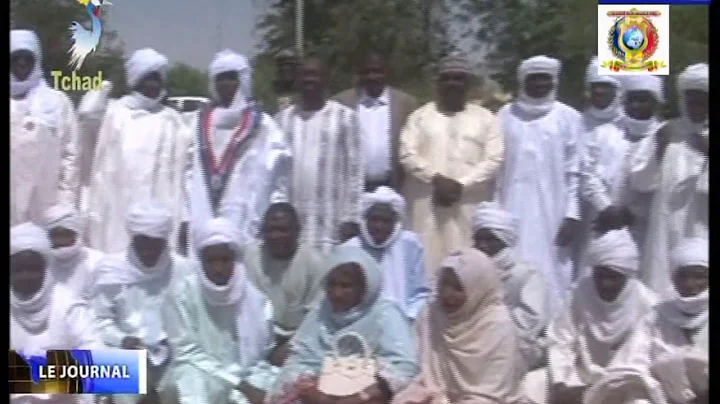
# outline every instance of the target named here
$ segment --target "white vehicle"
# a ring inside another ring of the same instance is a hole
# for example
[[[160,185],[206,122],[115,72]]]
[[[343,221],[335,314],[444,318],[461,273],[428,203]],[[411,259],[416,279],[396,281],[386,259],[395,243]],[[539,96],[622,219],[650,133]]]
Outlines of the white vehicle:
[[[179,96],[177,97],[168,97],[167,102],[168,106],[174,108],[182,113],[189,112],[194,112],[204,107],[210,103],[209,99],[205,97],[185,96]]]

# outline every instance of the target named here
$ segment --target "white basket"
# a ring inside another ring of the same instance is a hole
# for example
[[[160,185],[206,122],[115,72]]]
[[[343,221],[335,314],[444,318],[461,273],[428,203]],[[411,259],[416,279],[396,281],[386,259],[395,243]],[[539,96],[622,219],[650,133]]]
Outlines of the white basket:
[[[322,371],[319,381],[318,389],[324,394],[337,397],[345,397],[354,395],[359,393],[371,386],[376,382],[377,367],[376,362],[372,356],[372,351],[363,337],[359,334],[355,332],[349,332],[338,336],[335,340],[331,356],[324,360]],[[361,357],[347,356],[340,356],[339,341],[347,337],[353,337],[360,342],[363,351]]]

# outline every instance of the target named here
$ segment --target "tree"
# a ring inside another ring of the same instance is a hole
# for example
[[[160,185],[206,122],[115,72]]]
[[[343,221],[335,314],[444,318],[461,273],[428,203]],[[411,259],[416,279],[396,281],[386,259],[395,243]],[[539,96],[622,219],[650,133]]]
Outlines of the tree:
[[[168,96],[206,96],[208,93],[208,73],[182,63],[177,63],[168,70],[167,77]]]
[[[69,0],[11,0],[11,22],[14,28],[25,28],[35,30],[41,42],[43,53],[43,63],[48,80],[50,71],[58,70],[70,75],[71,70],[68,66],[69,59],[68,54],[71,44],[69,28],[72,21],[77,21],[84,25],[88,20],[85,9],[77,1]],[[78,73],[82,75],[95,75],[98,71],[102,71],[104,78],[114,82],[116,91],[122,91],[123,65],[123,48],[118,38],[117,33],[109,29],[104,24],[102,37],[98,49],[89,56]],[[107,9],[103,9],[102,21],[107,19]],[[71,97],[77,99],[81,94],[70,93]]]

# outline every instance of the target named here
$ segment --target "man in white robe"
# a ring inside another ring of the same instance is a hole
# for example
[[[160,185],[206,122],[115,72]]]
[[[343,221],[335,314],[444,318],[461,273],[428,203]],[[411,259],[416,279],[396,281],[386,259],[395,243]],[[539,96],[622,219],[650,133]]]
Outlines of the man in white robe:
[[[272,332],[272,306],[265,295],[248,281],[242,261],[241,237],[235,225],[224,218],[215,218],[206,223],[195,232],[197,252],[202,266],[186,277],[172,294],[169,303],[165,305],[163,319],[166,326],[172,351],[176,353],[170,369],[161,386],[161,396],[164,402],[184,404],[209,404],[222,403],[235,404],[262,403],[263,393],[251,385],[253,367],[266,357],[273,343]],[[255,380],[258,385],[266,384]]]
[[[17,350],[19,355],[16,359],[22,361],[30,356],[45,355],[47,350],[82,349],[103,349],[104,346],[99,337],[100,332],[88,306],[68,289],[53,280],[53,261],[50,241],[44,229],[28,222],[10,228],[10,349]],[[66,395],[32,394],[13,394],[10,401],[15,404],[27,404],[44,403],[63,404],[92,402],[87,397]]]
[[[638,192],[630,189],[628,182],[630,160],[643,138],[650,136],[662,126],[658,116],[659,108],[664,101],[662,79],[658,76],[643,76],[626,76],[623,81],[624,91],[624,113],[619,121],[600,125],[588,134],[582,156],[582,173],[583,177],[581,193],[585,205],[583,210],[584,238],[578,250],[584,251],[586,241],[599,233],[628,226],[637,245],[643,247],[647,228],[647,222],[652,196],[651,192]],[[588,267],[583,264],[583,257],[579,256],[580,272]]]
[[[531,395],[548,394],[550,403],[579,403],[585,391],[607,373],[606,369],[639,320],[651,310],[657,297],[636,278],[639,265],[639,251],[627,230],[614,230],[606,233],[599,238],[592,240],[588,252],[588,264],[593,268],[590,274],[580,279],[560,314],[551,322],[547,332],[548,342],[547,384],[538,383],[542,378],[543,369],[528,374],[526,387]]]
[[[191,167],[186,185],[186,194],[191,229],[215,217],[223,216],[236,223],[240,232],[243,245],[250,244],[258,239],[263,216],[271,201],[287,199],[291,154],[283,134],[271,118],[250,101],[252,81],[251,68],[245,57],[227,49],[217,54],[209,68],[210,93],[216,105],[200,112],[194,128]],[[190,248],[191,255],[194,248]]]
[[[643,281],[652,289],[663,296],[671,291],[669,254],[681,239],[688,237],[707,237],[708,232],[709,150],[709,68],[707,64],[696,64],[688,67],[678,78],[678,88],[680,96],[681,117],[668,122],[653,135],[642,140],[631,160],[629,185],[634,191],[654,193],[648,222],[647,236],[645,241],[642,271]]]
[[[389,187],[381,186],[373,192],[365,193],[361,198],[363,217],[360,226],[360,235],[348,241],[347,244],[361,247],[379,263],[383,276],[383,297],[396,302],[410,322],[414,322],[421,309],[425,306],[431,294],[426,273],[425,250],[416,233],[403,229],[403,221],[406,210],[406,203],[403,197]]]
[[[326,71],[319,59],[311,58],[304,61],[299,71],[300,90],[298,103],[290,106],[279,112],[276,119],[287,137],[292,153],[292,178],[290,182],[290,201],[296,208],[301,219],[302,242],[326,253],[333,244],[345,241],[357,235],[360,216],[360,197],[364,187],[363,143],[358,126],[355,111],[326,97]]]
[[[147,48],[135,52],[125,64],[127,82],[131,93],[108,105],[98,137],[92,168],[92,177],[88,192],[89,246],[107,253],[119,252],[125,249],[129,238],[125,228],[125,219],[130,205],[137,200],[156,199],[170,208],[173,215],[172,247],[175,248],[176,233],[184,219],[183,187],[189,143],[186,126],[178,112],[162,104],[168,59],[152,49]]]
[[[505,302],[517,330],[520,354],[525,363],[524,371],[530,371],[544,365],[546,343],[545,332],[551,318],[548,305],[547,290],[542,274],[529,262],[517,261],[514,248],[518,239],[518,219],[500,208],[496,202],[483,202],[478,205],[473,215],[472,224],[474,246],[494,260],[503,283]]]
[[[582,124],[581,115],[574,109],[556,100],[561,64],[558,60],[544,56],[536,56],[522,62],[518,70],[519,93],[516,101],[503,107],[498,114],[505,141],[504,168],[498,182],[496,198],[502,208],[517,217],[520,221],[517,251],[517,258],[535,263],[543,274],[548,290],[551,313],[556,313],[562,305],[572,284],[572,243],[581,230],[578,196],[580,162],[577,137]]]
[[[673,282],[673,297],[659,304],[636,325],[631,336],[616,356],[608,373],[620,375],[631,370],[649,375],[660,387],[661,397],[649,394],[652,404],[677,403],[708,403],[709,327],[709,241],[703,237],[680,240],[672,254]],[[624,387],[622,378],[609,375],[607,379],[622,379],[615,383],[608,383],[593,390],[595,400],[590,404],[613,403],[625,404],[617,397]]]
[[[504,151],[503,138],[494,115],[483,107],[467,102],[467,93],[473,73],[467,59],[457,56],[450,56],[441,61],[436,79],[438,98],[426,104],[410,115],[401,135],[400,144],[400,158],[407,176],[403,192],[409,206],[407,223],[410,230],[417,233],[426,250],[426,265],[429,277],[433,277],[443,259],[453,251],[471,246],[472,237],[470,224],[474,206],[478,203],[492,198],[492,185],[501,166]]]
[[[157,201],[149,200],[133,203],[128,212],[127,227],[131,240],[125,251],[107,255],[98,265],[95,271],[93,297],[94,307],[105,344],[112,347],[127,349],[148,349],[148,390],[150,395],[155,394],[154,390],[171,358],[161,311],[167,296],[184,276],[192,272],[189,262],[171,251],[169,240],[173,224],[173,214]],[[122,395],[113,398],[116,403],[136,403],[142,396]]]
[[[26,30],[11,30],[10,35],[10,141],[11,145],[10,160],[10,225],[31,221],[40,225],[45,210],[58,203],[75,205],[78,199],[79,185],[78,159],[79,154],[78,125],[76,114],[71,101],[65,94],[48,87],[43,77],[41,45],[36,33]]]
[[[52,244],[51,254],[54,260],[53,268],[55,281],[73,291],[76,296],[86,299],[91,296],[93,283],[93,272],[97,264],[104,255],[100,252],[85,246],[83,239],[85,222],[76,209],[68,205],[56,205],[46,211],[44,225]]]
[[[589,105],[583,114],[583,134],[590,132],[599,125],[610,123],[617,123],[622,117],[623,90],[622,84],[617,78],[617,76],[603,75],[598,74],[599,63],[597,57],[593,56],[586,70],[585,83],[586,94]]]

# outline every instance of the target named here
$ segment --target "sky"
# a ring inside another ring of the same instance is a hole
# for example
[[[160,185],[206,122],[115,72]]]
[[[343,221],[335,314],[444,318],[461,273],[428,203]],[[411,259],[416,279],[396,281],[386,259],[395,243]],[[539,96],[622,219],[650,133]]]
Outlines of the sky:
[[[244,54],[252,55],[258,40],[254,35],[253,28],[258,16],[262,13],[264,0],[225,0],[205,1],[173,0],[112,0],[113,4],[109,6],[107,23],[110,28],[116,30],[124,42],[128,54],[145,47],[151,47],[166,55],[172,63],[182,62],[201,69],[206,69],[213,55],[221,49],[229,48]],[[222,36],[218,35],[218,23],[222,25]]]

